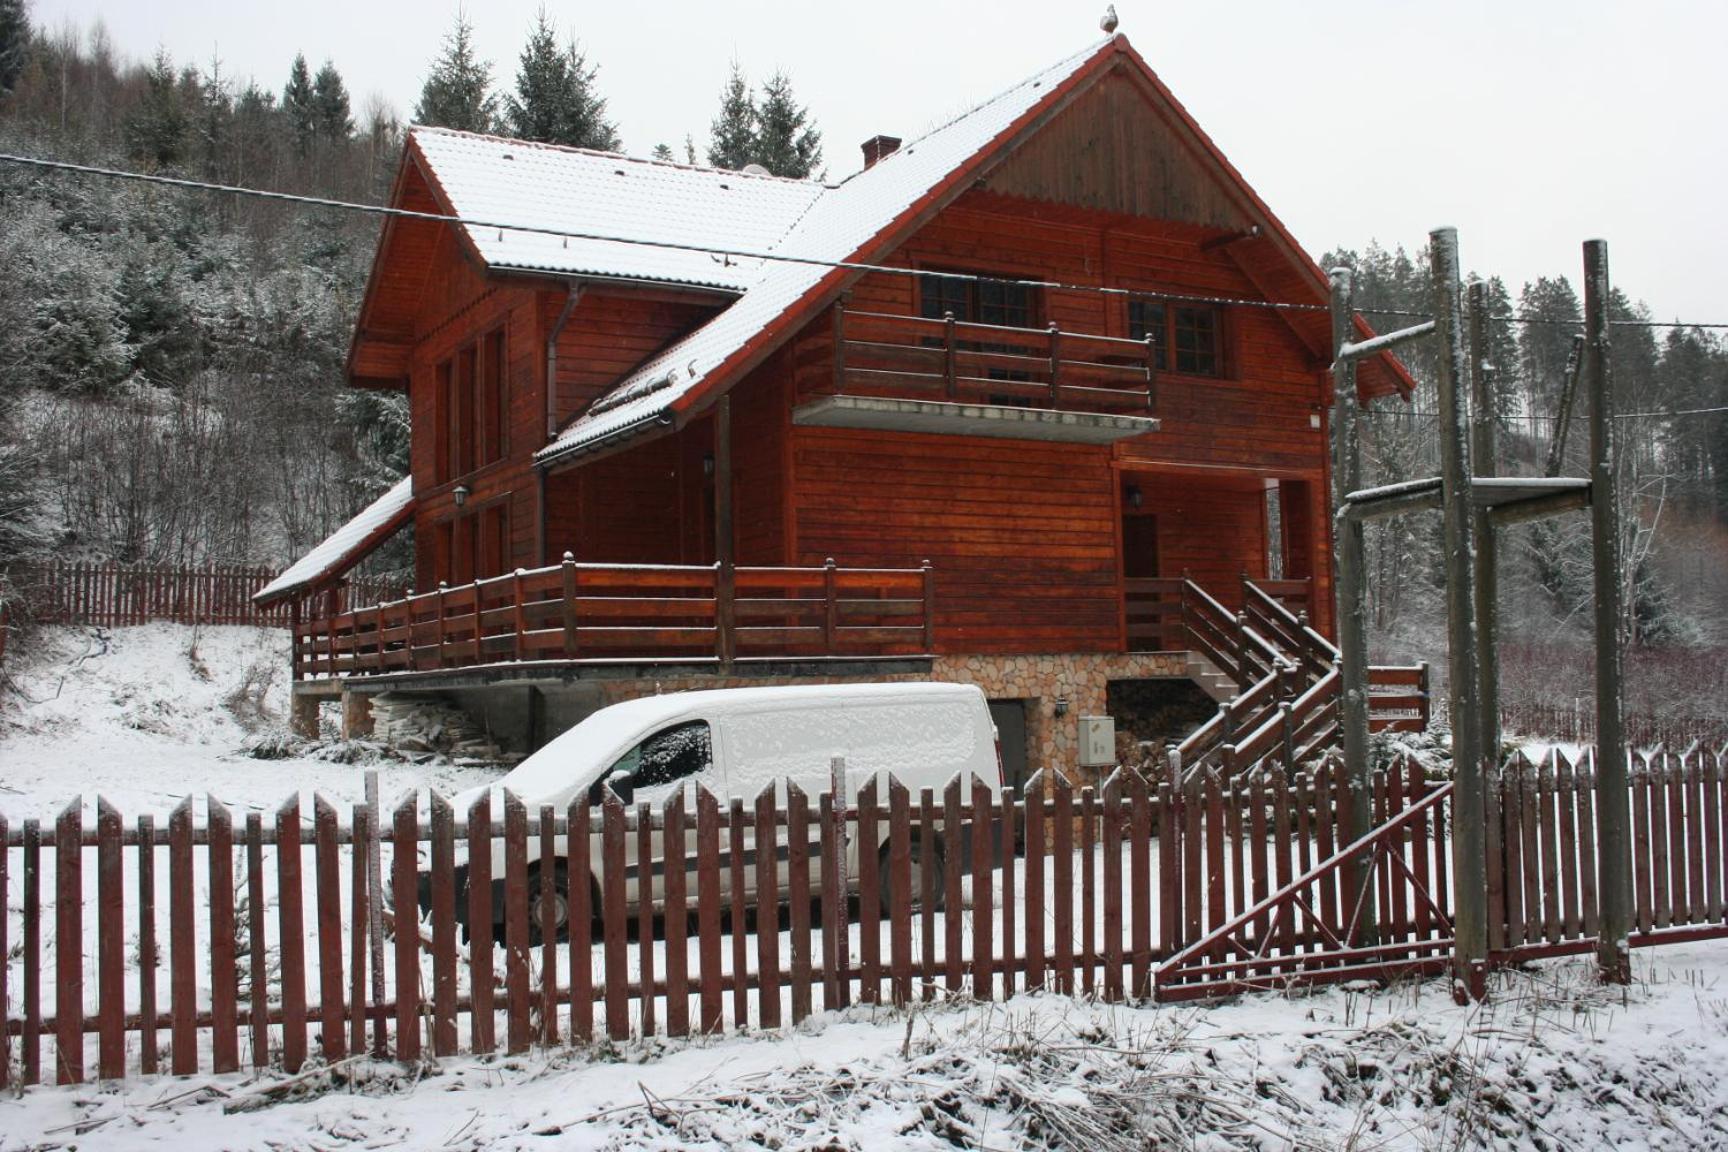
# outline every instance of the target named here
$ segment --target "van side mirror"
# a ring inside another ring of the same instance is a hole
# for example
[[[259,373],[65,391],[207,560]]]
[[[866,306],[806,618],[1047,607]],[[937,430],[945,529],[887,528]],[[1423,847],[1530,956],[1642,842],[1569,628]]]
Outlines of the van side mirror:
[[[632,803],[634,794],[634,775],[627,771],[612,774],[606,781],[608,787],[626,804]]]

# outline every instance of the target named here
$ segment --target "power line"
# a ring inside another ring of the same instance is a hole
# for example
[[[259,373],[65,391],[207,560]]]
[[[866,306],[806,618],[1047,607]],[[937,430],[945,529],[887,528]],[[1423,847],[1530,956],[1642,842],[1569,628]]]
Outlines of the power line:
[[[579,231],[478,218],[456,216],[231,185],[3,153],[0,161],[41,169],[158,185],[188,190],[241,196],[309,207],[356,212],[376,216],[425,221],[564,239],[615,244],[708,255],[724,259],[743,259],[895,275],[1093,293],[1117,297],[1324,313],[1330,310],[1327,305],[1186,294],[1035,279],[1020,279],[971,273],[927,270],[765,251]]]
[[[1646,411],[1614,414],[1615,419],[1666,419],[1678,417],[1728,413],[1728,405],[1693,409],[1662,411]],[[1406,410],[1369,408],[1366,413],[1371,416],[1385,418],[1417,418],[1440,419],[1442,414],[1435,412],[1425,412]],[[1540,421],[1553,422],[1560,418],[1549,414],[1531,414],[1509,417],[1508,423]]]
[[[1608,325],[1624,327],[1728,329],[1728,322],[1698,322],[1610,319]],[[1581,320],[1521,316],[1514,314],[1497,314],[1486,317],[1492,321],[1542,326],[1568,327],[1582,331],[1585,323]],[[1410,318],[1424,321],[1434,319],[1430,314],[1408,310],[1357,306],[1356,311],[1364,315]]]
[[[572,230],[435,213],[161,175],[0,152],[0,161],[34,168],[266,200],[303,206],[551,237],[702,254],[725,259],[737,258],[912,277],[926,277],[1174,302],[1322,313],[1330,312],[1329,305],[1203,295],[921,269],[700,244]],[[1728,322],[1609,320],[1611,326],[1662,328],[1728,329]],[[1581,321],[1509,315],[1487,317],[1500,322],[1582,328]],[[1362,315],[1403,317],[1426,321],[1434,317],[1415,311],[1357,306],[1354,311]]]

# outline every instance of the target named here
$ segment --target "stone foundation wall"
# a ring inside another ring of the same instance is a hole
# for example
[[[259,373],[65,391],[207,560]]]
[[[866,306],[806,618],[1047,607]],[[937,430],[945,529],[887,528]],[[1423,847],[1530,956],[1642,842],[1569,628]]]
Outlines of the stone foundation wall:
[[[1113,679],[1186,678],[1186,656],[1181,652],[1120,654],[988,655],[942,656],[935,661],[931,680],[978,685],[990,699],[1023,699],[1027,701],[1028,773],[1053,767],[1078,784],[1095,782],[1096,771],[1078,767],[1078,720],[1081,715],[1107,715],[1107,684]],[[1065,715],[1055,715],[1060,700],[1066,700]]]

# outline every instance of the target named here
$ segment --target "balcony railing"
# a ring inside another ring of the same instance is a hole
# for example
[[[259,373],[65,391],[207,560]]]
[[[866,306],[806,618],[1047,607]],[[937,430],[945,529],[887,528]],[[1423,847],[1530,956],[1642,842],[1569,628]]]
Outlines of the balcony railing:
[[[442,670],[517,662],[593,660],[632,661],[714,660],[725,666],[736,659],[922,656],[933,651],[934,598],[932,568],[904,569],[753,567],[578,564],[568,556],[561,564],[450,587],[294,625],[293,678],[302,679]]]
[[[1046,328],[1024,328],[960,321],[949,315],[941,319],[853,310],[840,303],[834,309],[834,354],[832,392],[837,395],[907,397],[921,399],[1007,404],[1075,411],[1151,413],[1155,398],[1155,347],[1150,338],[1140,341]]]

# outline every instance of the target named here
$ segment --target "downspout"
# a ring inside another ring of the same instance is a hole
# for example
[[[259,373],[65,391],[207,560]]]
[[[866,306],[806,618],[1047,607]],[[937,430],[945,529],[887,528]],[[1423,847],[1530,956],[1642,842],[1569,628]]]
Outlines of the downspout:
[[[556,436],[558,427],[558,413],[556,376],[557,362],[557,343],[560,335],[582,294],[580,283],[572,282],[568,285],[566,299],[546,341],[546,433],[548,444]]]

